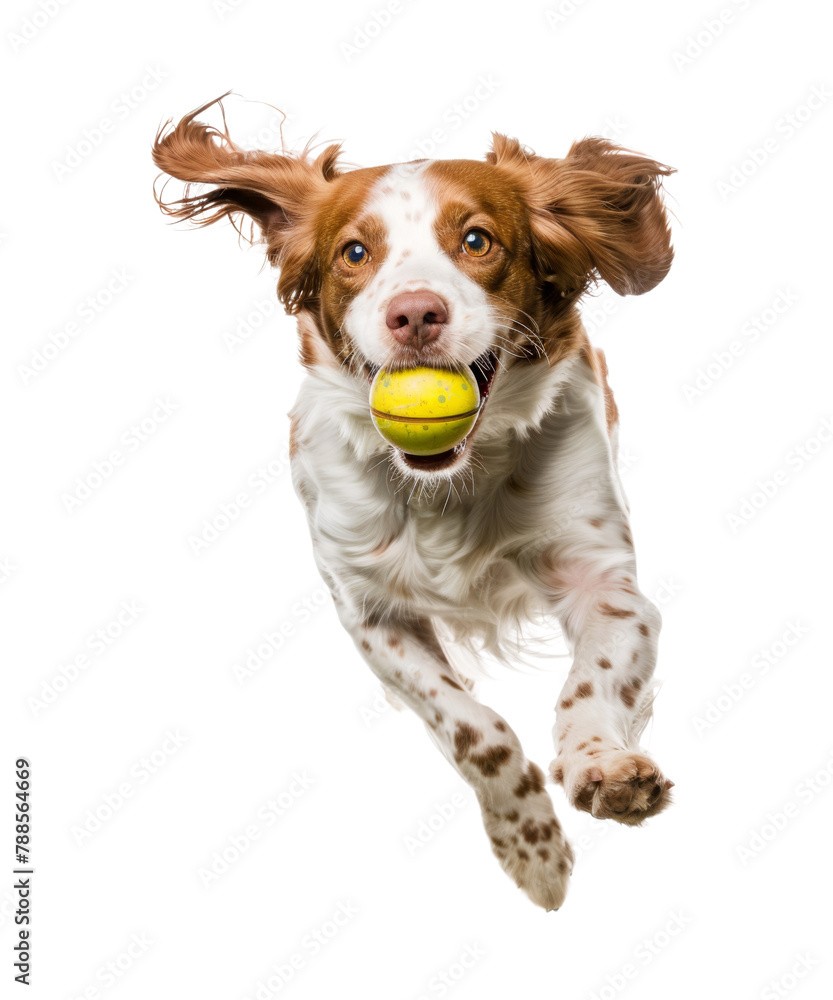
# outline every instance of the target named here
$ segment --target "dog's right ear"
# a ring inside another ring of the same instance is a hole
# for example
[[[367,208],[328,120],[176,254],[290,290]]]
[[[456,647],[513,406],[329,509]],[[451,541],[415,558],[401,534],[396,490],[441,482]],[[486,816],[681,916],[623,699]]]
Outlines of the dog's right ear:
[[[314,160],[305,151],[296,155],[243,150],[235,144],[227,133],[194,119],[221,97],[190,112],[173,129],[169,120],[157,133],[152,152],[154,162],[164,173],[187,183],[182,197],[168,202],[164,198],[164,187],[153,195],[163,212],[177,219],[187,219],[202,227],[227,217],[243,235],[236,220],[244,214],[258,226],[270,263],[279,268],[278,297],[289,313],[296,313],[319,294],[320,279],[315,262],[315,238],[314,221],[318,203],[325,194],[329,181],[339,175],[337,164],[340,145],[330,145]],[[214,186],[192,194],[192,184]]]

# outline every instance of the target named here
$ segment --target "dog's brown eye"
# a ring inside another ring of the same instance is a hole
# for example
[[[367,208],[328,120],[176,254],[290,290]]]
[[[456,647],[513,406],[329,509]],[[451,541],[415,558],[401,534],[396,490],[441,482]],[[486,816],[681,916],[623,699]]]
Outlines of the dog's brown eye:
[[[370,255],[366,248],[360,242],[351,242],[346,246],[342,252],[343,259],[348,266],[353,267],[359,267],[369,262]]]
[[[472,229],[465,234],[462,245],[462,249],[470,256],[479,257],[484,256],[489,250],[491,246],[491,240],[482,230]]]

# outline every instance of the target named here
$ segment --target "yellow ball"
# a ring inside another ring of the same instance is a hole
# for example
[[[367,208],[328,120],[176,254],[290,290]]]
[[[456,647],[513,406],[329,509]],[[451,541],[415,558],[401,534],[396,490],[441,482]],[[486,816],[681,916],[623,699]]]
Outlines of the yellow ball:
[[[476,380],[470,370],[456,371],[421,367],[390,371],[379,369],[370,388],[370,405],[373,422],[383,438],[404,452],[419,456],[435,455],[453,448],[465,438],[475,423],[480,403],[480,395]]]

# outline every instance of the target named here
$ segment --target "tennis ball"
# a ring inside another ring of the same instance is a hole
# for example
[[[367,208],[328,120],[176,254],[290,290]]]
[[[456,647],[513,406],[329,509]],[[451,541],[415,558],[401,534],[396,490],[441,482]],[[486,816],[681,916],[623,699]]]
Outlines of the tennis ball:
[[[375,426],[384,439],[404,452],[418,456],[430,456],[452,449],[464,439],[475,423],[480,405],[480,395],[475,376],[468,370],[456,371],[423,367],[392,371],[380,369],[373,380],[370,391],[371,416]]]

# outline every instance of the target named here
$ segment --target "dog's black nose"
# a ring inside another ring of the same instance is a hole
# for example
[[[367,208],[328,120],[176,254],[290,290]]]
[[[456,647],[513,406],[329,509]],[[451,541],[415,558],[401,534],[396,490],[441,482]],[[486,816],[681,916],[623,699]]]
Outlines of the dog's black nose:
[[[391,300],[386,315],[386,322],[394,337],[401,343],[421,348],[423,344],[438,337],[448,318],[446,305],[439,296],[427,289],[414,292],[400,293]]]

